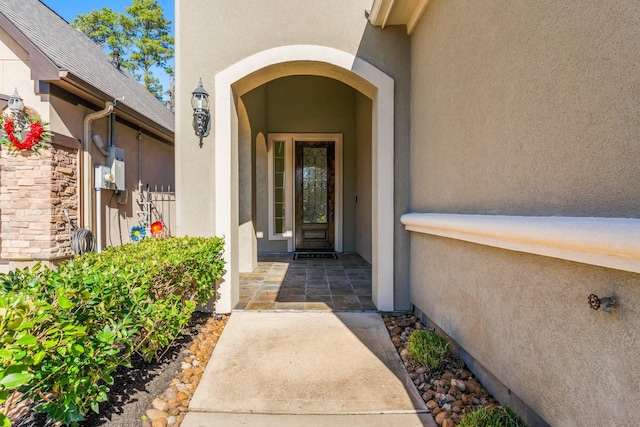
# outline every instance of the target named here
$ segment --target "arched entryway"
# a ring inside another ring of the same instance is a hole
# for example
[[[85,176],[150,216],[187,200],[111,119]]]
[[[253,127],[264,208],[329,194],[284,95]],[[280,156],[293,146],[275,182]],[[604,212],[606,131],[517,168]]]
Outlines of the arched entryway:
[[[255,88],[280,78],[291,76],[317,76],[330,78],[346,84],[371,100],[371,216],[372,299],[380,311],[392,311],[394,307],[393,258],[393,212],[394,142],[393,137],[394,117],[394,84],[390,77],[370,64],[350,54],[334,49],[321,46],[306,45],[301,46],[285,46],[261,52],[238,62],[215,76],[215,154],[216,234],[226,236],[225,257],[227,264],[227,272],[221,285],[220,299],[217,303],[217,311],[230,311],[238,299],[238,278],[240,259],[240,229],[238,151],[239,130],[242,133],[242,119],[246,112],[239,98]]]

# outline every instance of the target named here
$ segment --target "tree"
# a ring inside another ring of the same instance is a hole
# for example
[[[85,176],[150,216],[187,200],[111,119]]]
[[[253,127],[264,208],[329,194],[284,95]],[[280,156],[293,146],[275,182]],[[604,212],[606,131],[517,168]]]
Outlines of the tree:
[[[93,41],[103,48],[107,48],[111,53],[116,46],[121,49],[128,46],[129,42],[126,37],[126,32],[123,27],[123,14],[114,12],[111,8],[104,7],[100,10],[94,10],[86,14],[79,14],[70,24],[80,30]]]
[[[132,21],[131,41],[133,50],[129,58],[133,65],[135,70],[142,70],[142,76],[145,86],[158,97],[162,97],[162,87],[157,78],[153,77],[151,67],[155,66],[162,67],[165,71],[172,72],[166,62],[173,57],[174,49],[173,50],[174,38],[169,35],[170,21],[164,18],[164,11],[156,0],[133,0],[132,6],[125,9]]]
[[[71,25],[79,29],[91,39],[112,54],[115,48],[119,49],[121,65],[130,71],[135,78],[143,83],[152,94],[162,100],[163,90],[160,80],[153,75],[152,68],[157,66],[172,76],[173,72],[168,62],[174,55],[174,38],[169,35],[171,22],[164,17],[164,11],[157,0],[133,0],[131,6],[125,8],[125,13],[119,13],[105,7],[100,10],[94,10],[86,14],[80,14],[72,21]]]

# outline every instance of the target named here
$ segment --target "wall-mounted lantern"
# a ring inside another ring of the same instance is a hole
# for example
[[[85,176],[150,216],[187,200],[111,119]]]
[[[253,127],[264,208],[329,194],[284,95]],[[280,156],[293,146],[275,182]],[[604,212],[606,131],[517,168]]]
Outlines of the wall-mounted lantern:
[[[193,110],[193,125],[196,136],[200,137],[201,143],[203,138],[209,135],[211,125],[210,121],[209,104],[209,96],[207,92],[203,87],[201,78],[197,87],[192,93],[191,103]]]
[[[23,130],[27,128],[29,124],[27,123],[26,116],[24,110],[24,103],[22,98],[19,94],[16,87],[13,93],[10,97],[8,101],[8,107],[13,119],[15,129],[19,134]]]
[[[49,124],[42,121],[36,112],[29,108],[25,108],[24,101],[15,88],[13,93],[9,98],[7,102],[8,112],[0,115],[0,131],[2,131],[1,145],[5,145],[9,150],[34,152],[41,148],[47,147],[49,138],[54,135],[44,128]]]
[[[17,88],[15,88],[13,93],[10,97],[8,101],[8,105],[12,113],[20,111],[24,111],[24,103],[22,98],[19,94],[17,90]]]

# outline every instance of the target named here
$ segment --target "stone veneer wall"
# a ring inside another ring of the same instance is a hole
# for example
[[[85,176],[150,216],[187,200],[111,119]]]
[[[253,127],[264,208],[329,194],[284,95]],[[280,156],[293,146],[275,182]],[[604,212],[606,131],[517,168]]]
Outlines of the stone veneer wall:
[[[36,153],[12,153],[3,146],[0,151],[0,258],[4,261],[20,261],[53,260],[72,256],[69,240],[69,229],[64,212],[65,208],[76,223],[78,215],[78,149],[67,143],[58,145],[54,143],[49,148],[40,150]]]

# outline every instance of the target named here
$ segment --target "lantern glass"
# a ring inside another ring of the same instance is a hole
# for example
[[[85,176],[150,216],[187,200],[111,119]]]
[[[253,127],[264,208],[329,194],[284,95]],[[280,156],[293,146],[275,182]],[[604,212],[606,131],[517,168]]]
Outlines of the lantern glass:
[[[198,94],[194,94],[192,97],[192,107],[194,110],[197,109],[203,109],[203,99],[202,95]]]
[[[197,87],[192,93],[192,97],[191,102],[193,110],[207,110],[208,112],[209,106],[209,102],[208,95],[207,91],[203,88],[201,79]]]
[[[11,96],[8,101],[8,105],[10,109],[11,110],[16,111],[20,111],[24,110],[24,104],[23,100],[19,94],[18,95],[17,88],[16,88]]]

